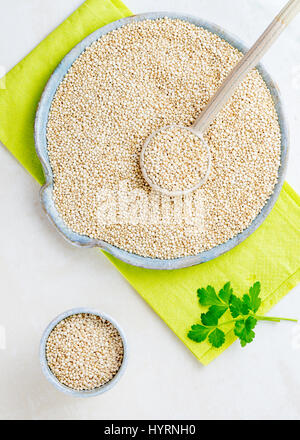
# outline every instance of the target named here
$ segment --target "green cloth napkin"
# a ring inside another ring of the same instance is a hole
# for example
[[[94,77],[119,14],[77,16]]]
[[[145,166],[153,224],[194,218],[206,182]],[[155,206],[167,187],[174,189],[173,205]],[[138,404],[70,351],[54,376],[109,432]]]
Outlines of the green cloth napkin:
[[[107,256],[129,282],[203,364],[207,364],[216,357],[236,339],[231,328],[227,329],[226,344],[219,350],[211,348],[206,342],[199,344],[189,340],[186,335],[190,326],[199,320],[201,310],[196,297],[197,288],[210,284],[218,288],[230,280],[235,291],[242,294],[246,292],[250,285],[257,280],[261,280],[263,301],[261,310],[265,313],[299,282],[300,276],[299,232],[300,210],[300,198],[286,182],[273,210],[261,227],[244,242],[229,252],[210,262],[190,268],[173,271],[155,271],[142,269],[130,266],[107,254]],[[8,73],[0,85],[0,139],[12,153],[37,180],[41,184],[45,181],[41,166],[35,152],[33,134],[35,112],[42,91],[51,73],[67,52],[86,36],[101,26],[125,16],[132,14],[119,0],[87,0],[64,22],[43,41],[36,48]]]

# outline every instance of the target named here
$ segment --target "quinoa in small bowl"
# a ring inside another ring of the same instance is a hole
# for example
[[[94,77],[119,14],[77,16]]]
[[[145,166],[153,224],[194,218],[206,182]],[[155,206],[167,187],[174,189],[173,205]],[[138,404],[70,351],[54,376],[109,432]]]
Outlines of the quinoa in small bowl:
[[[78,397],[88,397],[98,395],[112,388],[124,373],[127,363],[127,342],[123,331],[115,321],[107,315],[91,309],[83,308],[78,308],[66,311],[55,318],[47,327],[43,334],[40,345],[40,360],[43,372],[48,380],[60,391]]]

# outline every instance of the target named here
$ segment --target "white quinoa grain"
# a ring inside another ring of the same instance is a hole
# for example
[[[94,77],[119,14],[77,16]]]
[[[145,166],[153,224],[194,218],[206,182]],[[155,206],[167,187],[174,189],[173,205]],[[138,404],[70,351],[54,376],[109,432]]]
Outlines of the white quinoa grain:
[[[273,191],[279,169],[281,135],[276,112],[269,90],[257,70],[253,69],[211,125],[204,137],[209,146],[212,160],[210,176],[204,185],[192,194],[196,201],[201,199],[204,228],[197,229],[184,221],[179,225],[166,222],[161,218],[156,224],[119,222],[103,223],[97,214],[97,199],[100,188],[107,188],[117,193],[121,181],[128,181],[128,192],[140,190],[150,194],[151,190],[141,175],[139,156],[144,142],[151,133],[166,125],[190,126],[242,55],[239,51],[211,32],[182,20],[165,18],[132,23],[105,35],[88,47],[74,63],[58,88],[52,103],[47,129],[48,149],[54,177],[54,198],[57,209],[68,226],[77,233],[105,241],[125,250],[144,256],[169,259],[199,253],[226,241],[248,227],[264,206]]]
[[[122,339],[117,329],[108,321],[98,316],[86,313],[73,315],[59,322],[49,335],[46,345],[46,356],[49,367],[53,373],[61,383],[75,390],[90,390],[102,386],[113,378],[118,371],[122,363],[124,351]]]
[[[144,168],[150,181],[162,189],[169,192],[180,191],[184,191],[195,187],[205,175],[208,167],[208,153],[200,138],[188,130],[178,127],[171,127],[158,133],[150,140],[145,150],[143,162]]]

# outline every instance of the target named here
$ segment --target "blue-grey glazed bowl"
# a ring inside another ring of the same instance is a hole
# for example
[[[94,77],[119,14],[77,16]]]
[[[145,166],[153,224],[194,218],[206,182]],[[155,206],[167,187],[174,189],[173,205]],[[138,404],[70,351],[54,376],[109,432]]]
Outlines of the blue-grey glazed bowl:
[[[75,397],[92,397],[103,393],[111,389],[119,380],[123,374],[126,368],[128,360],[128,346],[126,337],[122,329],[114,319],[104,313],[96,311],[97,310],[86,308],[75,308],[62,313],[52,320],[43,333],[40,343],[40,352],[39,352],[41,368],[45,376],[52,385],[58,390]],[[47,340],[51,332],[59,322],[68,317],[73,315],[85,313],[96,315],[112,323],[113,325],[118,331],[121,337],[123,343],[124,353],[123,360],[119,370],[113,378],[108,382],[100,387],[90,390],[78,391],[64,385],[59,381],[49,368],[46,357],[46,346]]]
[[[178,269],[206,262],[213,259],[230,250],[250,236],[264,221],[273,207],[280,193],[284,180],[288,156],[288,133],[279,92],[274,82],[260,63],[257,67],[272,95],[277,112],[281,131],[281,163],[278,175],[278,181],[271,196],[261,211],[253,221],[249,227],[228,241],[198,255],[166,260],[142,257],[128,252],[108,243],[75,233],[66,225],[58,212],[53,201],[53,176],[47,150],[46,130],[50,106],[58,86],[73,63],[83,51],[101,36],[126,24],[147,19],[157,19],[165,17],[181,19],[202,27],[216,34],[244,53],[248,50],[240,40],[218,26],[194,16],[170,12],[150,12],[124,18],[109,24],[99,29],[87,37],[71,50],[60,63],[50,78],[43,92],[37,111],[35,125],[35,140],[36,150],[44,170],[46,182],[41,191],[41,200],[44,208],[49,218],[66,239],[75,245],[89,247],[99,247],[126,263],[136,266],[151,269],[169,270]]]

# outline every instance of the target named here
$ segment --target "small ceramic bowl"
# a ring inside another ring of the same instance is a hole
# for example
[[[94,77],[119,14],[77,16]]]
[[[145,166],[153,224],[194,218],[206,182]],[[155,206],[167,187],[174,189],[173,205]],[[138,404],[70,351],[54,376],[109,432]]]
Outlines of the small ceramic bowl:
[[[40,361],[43,373],[51,384],[55,386],[58,390],[75,397],[92,397],[103,393],[111,389],[120,379],[126,369],[128,356],[128,347],[126,338],[124,332],[114,319],[104,313],[88,308],[76,308],[67,311],[59,315],[54,319],[50,323],[45,330],[41,339],[40,346]],[[59,381],[49,368],[46,356],[46,346],[47,340],[51,332],[59,322],[70,316],[83,313],[96,315],[112,323],[113,325],[118,331],[121,337],[123,343],[124,353],[123,360],[119,370],[113,378],[108,382],[100,387],[90,390],[78,391],[64,385]]]

